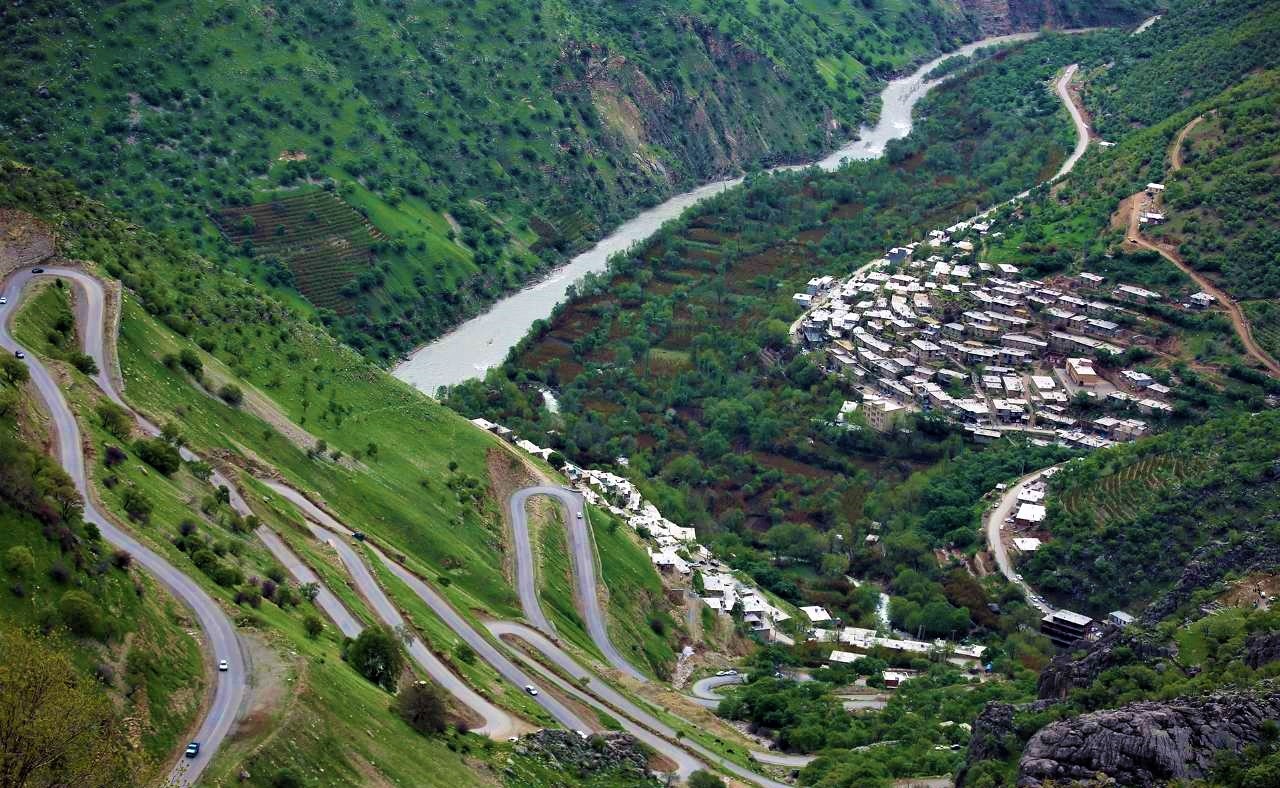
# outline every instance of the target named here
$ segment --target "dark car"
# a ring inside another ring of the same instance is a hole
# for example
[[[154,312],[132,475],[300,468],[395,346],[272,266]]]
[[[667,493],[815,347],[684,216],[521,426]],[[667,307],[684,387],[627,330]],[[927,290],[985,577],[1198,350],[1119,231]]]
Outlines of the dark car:
[[[45,269],[38,267],[31,269],[31,274],[39,274],[44,273]]]
[[[361,531],[355,531],[351,534],[354,540],[362,542],[366,540],[366,535]]]
[[[19,350],[20,351],[15,351],[15,357],[18,359],[25,359],[25,354],[23,351]]]
[[[200,743],[192,741],[187,747],[185,751],[185,757],[192,759],[198,756],[200,749]]]

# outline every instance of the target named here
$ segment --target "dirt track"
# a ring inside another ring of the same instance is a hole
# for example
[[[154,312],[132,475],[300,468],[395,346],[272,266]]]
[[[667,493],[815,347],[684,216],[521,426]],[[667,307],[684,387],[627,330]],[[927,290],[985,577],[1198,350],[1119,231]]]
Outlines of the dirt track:
[[[1205,292],[1213,296],[1225,310],[1246,352],[1262,365],[1273,377],[1280,378],[1280,363],[1270,356],[1255,340],[1249,323],[1238,303],[1201,273],[1185,262],[1176,249],[1172,249],[1144,238],[1141,234],[1139,220],[1144,202],[1143,193],[1139,192],[1127,199],[1129,203],[1129,215],[1127,240],[1136,245],[1156,252],[1172,263],[1188,276]],[[1187,134],[1206,118],[1202,114],[1186,124],[1175,137],[1168,150],[1172,171],[1178,171],[1183,165],[1182,147]]]

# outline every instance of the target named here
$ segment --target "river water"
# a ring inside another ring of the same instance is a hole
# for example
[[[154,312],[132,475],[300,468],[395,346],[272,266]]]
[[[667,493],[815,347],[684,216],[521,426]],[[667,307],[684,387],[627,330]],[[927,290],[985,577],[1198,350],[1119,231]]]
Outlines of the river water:
[[[588,273],[605,271],[609,257],[624,251],[655,233],[662,225],[698,203],[742,183],[741,177],[711,182],[675,196],[635,216],[592,247],[529,286],[494,303],[488,311],[459,325],[453,331],[418,349],[392,371],[395,376],[431,395],[439,388],[482,376],[486,370],[503,362],[511,348],[523,338],[535,320],[548,318],[557,304],[564,299],[569,287]],[[958,55],[970,55],[979,48],[1031,39],[1037,33],[1023,33],[990,38],[974,42],[924,64],[910,76],[891,81],[883,90],[881,115],[875,126],[863,126],[854,140],[814,164],[781,167],[777,170],[794,170],[813,165],[827,171],[838,169],[845,161],[876,159],[882,155],[888,142],[907,136],[912,129],[912,113],[916,104],[939,80],[925,80],[925,75],[945,59]]]

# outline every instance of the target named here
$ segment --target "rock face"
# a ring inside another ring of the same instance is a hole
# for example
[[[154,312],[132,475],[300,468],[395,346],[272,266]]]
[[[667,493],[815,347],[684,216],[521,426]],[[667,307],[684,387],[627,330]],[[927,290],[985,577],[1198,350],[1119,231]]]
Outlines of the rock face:
[[[1076,658],[1070,653],[1058,654],[1041,673],[1038,683],[1038,696],[1042,699],[1064,699],[1071,690],[1089,686],[1104,671],[1110,668],[1136,661],[1150,663],[1173,656],[1171,647],[1158,643],[1140,631],[1114,629],[1088,646],[1083,657]]]
[[[517,753],[542,759],[570,773],[585,774],[603,771],[620,770],[622,774],[642,778],[648,775],[647,756],[636,739],[628,734],[616,733],[597,735],[584,739],[575,732],[544,729],[522,737],[516,748]]]
[[[1029,740],[1019,764],[1019,786],[1029,787],[1078,781],[1088,784],[1118,784],[1126,786],[1156,786],[1173,780],[1201,778],[1210,770],[1218,750],[1239,751],[1260,738],[1262,722],[1280,717],[1280,691],[1270,682],[1249,691],[1223,692],[1201,697],[1184,698],[1166,702],[1139,702],[1118,709],[1088,714],[1046,726]]]
[[[965,761],[956,777],[956,788],[965,787],[969,772],[979,762],[991,760],[1005,760],[1013,752],[1008,745],[1013,741],[1016,734],[1014,719],[1016,713],[1022,711],[1040,711],[1052,705],[1053,701],[1038,701],[1028,704],[1015,705],[996,701],[987,704],[974,722]]]

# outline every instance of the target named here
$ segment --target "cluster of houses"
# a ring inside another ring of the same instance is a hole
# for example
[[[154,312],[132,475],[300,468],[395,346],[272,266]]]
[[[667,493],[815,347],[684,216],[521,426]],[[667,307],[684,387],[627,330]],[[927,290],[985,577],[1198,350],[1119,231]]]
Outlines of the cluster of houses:
[[[843,406],[836,421],[853,427],[857,411],[872,429],[887,432],[899,428],[904,416],[916,412],[941,412],[961,424],[974,440],[987,443],[1010,431],[1028,432],[1034,440],[1093,448],[1139,437],[1151,429],[1142,416],[1164,416],[1172,412],[1168,389],[1140,371],[1128,370],[1114,383],[1098,372],[1093,359],[1118,355],[1140,338],[1124,326],[1133,323],[1131,306],[1161,302],[1162,294],[1129,284],[1108,285],[1105,277],[1089,272],[1049,282],[1022,278],[1016,266],[975,261],[974,242],[991,231],[990,221],[973,221],[930,232],[928,240],[890,249],[843,281],[830,276],[815,277],[792,299],[807,310],[796,324],[795,338],[809,351],[823,354],[825,369],[850,381],[862,398]],[[1098,419],[1081,419],[1074,399],[1081,395],[1111,407],[1113,415]]]
[[[652,545],[649,549],[651,561],[660,573],[690,577],[696,572],[702,585],[701,600],[710,608],[726,616],[740,615],[747,626],[767,640],[791,641],[779,628],[792,617],[769,600],[760,589],[739,579],[723,564],[711,557],[709,550],[696,542],[695,529],[678,525],[663,516],[656,506],[644,499],[639,490],[626,478],[609,472],[581,468],[567,461],[562,470],[573,486],[590,504],[604,508],[627,523]],[[510,428],[476,417],[470,421],[478,427],[501,437],[530,454],[549,460],[554,451],[517,437]]]

